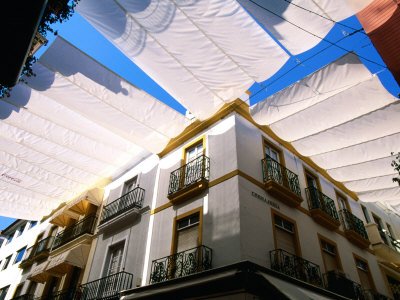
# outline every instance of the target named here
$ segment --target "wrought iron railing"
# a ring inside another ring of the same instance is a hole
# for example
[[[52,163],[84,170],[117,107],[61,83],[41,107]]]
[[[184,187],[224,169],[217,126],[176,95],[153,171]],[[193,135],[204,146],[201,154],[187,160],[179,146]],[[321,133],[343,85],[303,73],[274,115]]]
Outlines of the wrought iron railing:
[[[97,218],[95,215],[90,215],[72,226],[67,228],[59,233],[57,235],[54,240],[53,247],[53,249],[57,248],[71,241],[84,234],[93,234]]]
[[[361,285],[347,278],[348,277],[344,274],[335,270],[331,270],[324,274],[325,285],[326,289],[327,289],[333,292],[352,299],[364,299],[364,294]]]
[[[381,237],[382,241],[394,250],[400,253],[400,242],[392,237],[388,232],[378,229],[379,233]]]
[[[132,288],[133,279],[133,275],[129,273],[125,272],[120,272],[82,285],[81,285],[80,289],[81,293],[81,300],[107,299],[115,298],[119,299],[118,294],[123,290]]]
[[[368,237],[364,224],[362,220],[355,216],[349,211],[345,209],[343,209],[339,211],[341,221],[343,226],[345,230],[349,230],[353,231],[368,241]]]
[[[23,294],[25,295],[21,295],[10,299],[11,300],[31,300],[35,299],[34,295],[30,294]]]
[[[54,236],[49,236],[45,238],[36,243],[34,247],[35,247],[35,250],[33,256],[36,256],[42,253],[50,250],[54,240]]]
[[[261,164],[262,162],[263,182],[273,181],[286,188],[300,197],[301,197],[301,191],[299,182],[298,175],[294,173],[269,156],[265,157],[267,158],[262,159]]]
[[[139,187],[138,187],[127,193],[105,206],[103,209],[102,215],[100,223],[101,224],[127,211],[134,208],[140,209],[142,206],[144,198],[145,190]]]
[[[209,158],[204,155],[201,155],[179,168],[172,172],[171,171],[168,191],[168,195],[171,195],[193,184],[202,180],[208,181],[209,177],[210,165]]]
[[[321,210],[327,214],[333,219],[337,221],[339,221],[339,217],[333,200],[314,187],[309,187],[305,189],[307,197],[308,205],[310,210],[317,209]]]
[[[150,284],[160,282],[171,279],[185,276],[207,270],[212,268],[212,249],[202,245],[198,247],[187,250],[162,258],[153,261],[152,263],[150,279]]]
[[[321,286],[323,285],[320,269],[319,265],[313,263],[307,260],[281,249],[277,249],[269,252],[270,256],[271,268],[272,269],[279,272],[302,281],[304,281],[314,285]]]

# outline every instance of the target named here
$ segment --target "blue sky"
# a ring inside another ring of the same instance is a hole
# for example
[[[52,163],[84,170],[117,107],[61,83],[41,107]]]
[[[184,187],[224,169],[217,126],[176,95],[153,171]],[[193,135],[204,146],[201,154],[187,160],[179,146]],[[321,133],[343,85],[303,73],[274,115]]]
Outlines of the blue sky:
[[[292,56],[286,64],[273,76],[264,82],[255,84],[250,90],[252,92],[251,105],[297,81],[343,55],[348,52],[330,44],[340,41],[337,45],[347,50],[357,53],[363,62],[372,73],[377,73],[382,83],[390,93],[396,96],[400,94],[400,88],[388,70],[384,67],[384,63],[366,35],[361,32],[352,35],[353,30],[349,28],[360,29],[361,25],[354,16],[340,23],[345,25],[336,24],[325,39],[332,43],[323,41],[312,49],[297,56]],[[185,114],[185,109],[173,98],[131,61],[110,43],[78,14],[74,14],[70,20],[54,27],[62,37],[131,83],[152,95],[180,112]],[[6,227],[15,219],[0,217],[0,230]],[[38,53],[39,57],[47,47],[43,47]],[[49,37],[49,46],[54,38]]]

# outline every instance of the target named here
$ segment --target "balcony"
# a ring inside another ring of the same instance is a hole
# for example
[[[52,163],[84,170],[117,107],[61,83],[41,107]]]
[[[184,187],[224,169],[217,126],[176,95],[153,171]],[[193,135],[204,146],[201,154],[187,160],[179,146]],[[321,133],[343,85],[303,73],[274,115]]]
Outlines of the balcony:
[[[34,245],[26,250],[24,257],[20,264],[20,267],[23,268],[28,267],[26,266],[32,265],[35,260],[39,260],[48,257],[50,250],[54,240],[54,236],[50,236],[48,237],[43,239],[39,241]]]
[[[103,208],[100,224],[103,224],[117,217],[129,212],[134,212],[138,213],[138,210],[142,208],[145,192],[145,190],[139,187],[136,188],[110,203]]]
[[[353,243],[362,249],[368,248],[370,244],[366,230],[362,220],[353,215],[352,213],[345,209],[339,211],[340,217],[343,227],[346,238]]]
[[[287,205],[292,207],[296,207],[300,205],[303,200],[301,197],[301,192],[298,177],[298,175],[292,172],[283,166],[273,159],[268,156],[261,161],[262,165],[263,179],[264,185],[267,192],[281,201]]]
[[[324,276],[326,289],[333,292],[351,299],[364,299],[363,291],[361,285],[349,279],[348,279],[346,275],[340,272],[336,271],[330,271],[324,274]]]
[[[133,275],[129,273],[125,272],[121,272],[81,285],[80,289],[81,291],[81,298],[79,299],[86,300],[102,299],[104,300],[119,299],[119,294],[122,290],[126,290],[132,288],[133,279]]]
[[[170,174],[170,178],[168,192],[168,198],[171,202],[175,204],[181,201],[199,194],[203,191],[208,188],[209,177],[210,167],[210,163],[209,158],[204,155],[201,155],[183,166],[174,171]]]
[[[286,275],[311,284],[322,287],[323,283],[319,265],[315,264],[311,262],[281,249],[277,249],[269,252],[271,265],[271,269],[275,270]]]
[[[52,250],[53,250],[85,234],[90,234],[91,236],[94,232],[95,227],[97,218],[95,215],[90,215],[72,226],[69,227],[57,234],[57,236],[55,237]]]
[[[309,208],[312,218],[319,224],[331,230],[337,229],[340,225],[339,217],[333,200],[314,187],[305,188]]]
[[[172,279],[186,276],[207,270],[212,268],[212,249],[202,245],[198,247],[187,250],[162,258],[153,261],[152,263],[150,279],[150,284],[161,282]]]
[[[378,256],[383,260],[390,263],[395,263],[396,265],[400,265],[400,242],[394,239],[385,231],[379,230],[378,226],[374,223],[370,223],[365,226],[367,230],[370,242],[371,242],[373,250],[374,250],[376,255]]]

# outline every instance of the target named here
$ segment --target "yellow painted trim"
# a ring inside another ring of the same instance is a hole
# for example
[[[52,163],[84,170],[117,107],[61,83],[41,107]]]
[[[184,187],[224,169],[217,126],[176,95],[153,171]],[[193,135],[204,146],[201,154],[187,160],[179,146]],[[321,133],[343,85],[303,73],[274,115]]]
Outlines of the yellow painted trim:
[[[371,287],[373,291],[377,291],[376,288],[376,287],[371,271],[368,261],[362,257],[358,255],[353,252],[354,253],[352,253],[356,269],[357,273],[359,277],[360,282],[361,284],[361,281],[360,272],[364,272],[358,269],[360,268],[357,268],[356,260],[358,260],[362,261],[367,264],[367,266],[368,270],[367,275],[370,281],[370,284],[373,286]]]
[[[274,248],[277,249],[276,225],[275,222],[275,216],[279,216],[279,217],[288,221],[294,225],[295,232],[294,233],[294,240],[296,251],[295,255],[302,257],[301,245],[300,242],[299,237],[299,233],[296,220],[293,219],[276,210],[271,208],[271,217],[273,229],[274,244]]]
[[[230,172],[214,180],[209,183],[209,187],[212,187],[219,184],[236,176],[239,175],[240,171],[236,169],[236,170]]]
[[[322,245],[322,241],[323,241],[330,244],[334,246],[336,251],[336,255],[335,258],[340,271],[343,271],[343,268],[340,256],[339,249],[336,242],[328,238],[327,238],[319,233],[317,233],[320,249],[323,262],[324,266],[325,272],[328,272],[326,265],[326,263],[324,259]]]
[[[281,139],[272,131],[270,127],[257,124],[252,118],[249,112],[249,107],[247,103],[239,99],[223,106],[218,112],[208,119],[201,121],[195,121],[190,125],[179,135],[169,141],[168,145],[157,155],[161,158],[186,142],[221,119],[233,112],[237,113],[255,126],[270,138],[294,154],[312,168],[316,170],[337,188],[357,201],[358,199],[357,195],[353,192],[345,187],[342,183],[335,180],[323,169],[320,167],[309,158],[302,155],[288,142]]]
[[[205,135],[203,135],[199,137],[183,147],[182,152],[182,164],[180,165],[184,165],[186,162],[186,160],[187,150],[191,148],[196,145],[200,144],[201,142],[203,150],[203,154],[205,154],[205,147],[206,149],[205,138],[206,138]]]

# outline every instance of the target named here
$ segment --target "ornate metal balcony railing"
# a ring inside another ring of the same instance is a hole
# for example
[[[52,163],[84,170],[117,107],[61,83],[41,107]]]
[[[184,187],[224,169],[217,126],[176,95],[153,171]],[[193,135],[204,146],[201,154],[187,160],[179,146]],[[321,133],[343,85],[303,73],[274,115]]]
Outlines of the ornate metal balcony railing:
[[[343,226],[345,230],[349,230],[353,231],[366,240],[368,240],[368,237],[363,221],[352,214],[352,213],[345,209],[339,211],[341,221]]]
[[[50,250],[54,240],[54,236],[50,236],[41,240],[35,244],[35,250],[33,256],[37,256],[44,252],[48,251]]]
[[[271,180],[288,189],[295,194],[301,198],[301,191],[299,182],[298,175],[294,173],[285,167],[275,160],[268,156],[262,160],[262,165],[263,179],[264,183]]]
[[[394,250],[400,253],[400,242],[392,237],[392,236],[385,231],[381,230],[379,230],[379,231],[382,241]]]
[[[119,198],[110,203],[103,208],[102,216],[101,219],[100,224],[104,223],[113,218],[131,209],[135,208],[139,209],[143,207],[142,206],[144,198],[145,190],[139,187],[138,187],[125,194]]]
[[[207,270],[212,268],[212,249],[202,245],[198,247],[187,250],[162,258],[153,261],[152,263],[150,279],[150,283],[156,283],[164,281],[171,279],[185,276]]]
[[[279,272],[302,281],[304,281],[317,286],[322,286],[323,284],[319,265],[313,263],[307,260],[295,255],[285,251],[281,249],[277,249],[269,252],[270,256],[271,268],[272,269]]]
[[[209,158],[204,155],[201,155],[188,163],[172,172],[171,171],[168,191],[168,195],[171,195],[195,183],[203,180],[208,182],[209,178],[210,164]]]
[[[347,278],[348,277],[344,274],[335,270],[333,270],[324,274],[325,284],[325,288],[333,292],[352,299],[364,299],[364,294],[361,285]]]
[[[75,239],[84,234],[93,234],[97,218],[95,215],[90,215],[72,226],[67,228],[59,233],[57,235],[54,240],[53,246],[53,250]]]
[[[15,297],[9,300],[33,300],[35,299],[34,295],[30,294],[25,294],[23,295],[22,295]]]
[[[81,285],[80,289],[81,293],[81,300],[108,299],[119,299],[119,293],[120,291],[132,288],[133,278],[133,274],[125,272],[120,272],[82,285]]]
[[[307,197],[308,205],[310,210],[314,209],[318,209],[321,210],[327,214],[333,219],[337,221],[339,221],[339,217],[333,200],[314,187],[309,187],[305,189]]]

